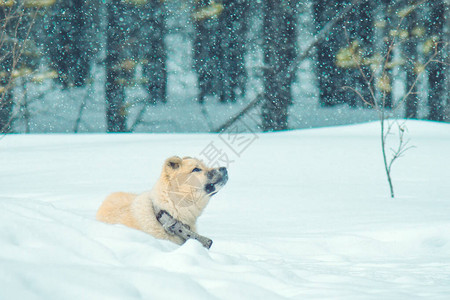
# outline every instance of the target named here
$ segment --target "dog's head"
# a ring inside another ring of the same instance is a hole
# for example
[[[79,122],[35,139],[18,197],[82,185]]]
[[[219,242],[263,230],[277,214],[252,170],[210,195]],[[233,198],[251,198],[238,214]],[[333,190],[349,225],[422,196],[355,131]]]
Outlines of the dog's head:
[[[215,168],[209,168],[201,161],[197,159],[189,157],[182,158],[174,156],[167,159],[164,164],[162,175],[167,183],[169,196],[170,200],[177,206],[183,206],[185,207],[193,205],[199,206],[199,208],[203,208],[211,196],[215,195],[226,183],[228,179],[227,169],[225,167]]]

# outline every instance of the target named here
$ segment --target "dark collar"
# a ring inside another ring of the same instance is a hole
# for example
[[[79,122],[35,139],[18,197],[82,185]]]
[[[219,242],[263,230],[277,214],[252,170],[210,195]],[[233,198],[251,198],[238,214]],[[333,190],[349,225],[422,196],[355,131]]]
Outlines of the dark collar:
[[[212,240],[206,237],[202,236],[195,232],[191,231],[189,226],[176,219],[169,214],[166,210],[162,210],[153,203],[152,203],[155,216],[159,223],[160,223],[167,233],[177,236],[182,239],[183,243],[189,239],[194,239],[200,242],[205,248],[210,249],[213,242]]]

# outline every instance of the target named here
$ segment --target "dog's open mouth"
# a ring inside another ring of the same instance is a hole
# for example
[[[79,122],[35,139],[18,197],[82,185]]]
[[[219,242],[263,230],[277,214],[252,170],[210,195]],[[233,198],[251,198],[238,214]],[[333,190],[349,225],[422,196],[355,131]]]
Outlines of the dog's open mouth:
[[[215,186],[216,183],[209,183],[207,184],[206,184],[204,189],[207,194],[212,196],[213,194],[217,193]]]
[[[211,196],[215,195],[218,191],[218,190],[224,186],[224,184],[223,180],[221,180],[214,183],[209,183],[205,185],[204,189],[206,193],[210,196]]]

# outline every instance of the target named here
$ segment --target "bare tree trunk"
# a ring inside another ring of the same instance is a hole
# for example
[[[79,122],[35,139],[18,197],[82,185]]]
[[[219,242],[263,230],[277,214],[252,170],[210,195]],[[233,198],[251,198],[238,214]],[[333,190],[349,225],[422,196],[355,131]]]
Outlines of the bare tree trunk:
[[[429,104],[429,112],[428,119],[436,121],[444,121],[445,117],[444,114],[446,102],[449,100],[449,92],[446,88],[446,69],[444,64],[434,62],[436,63],[431,64],[428,71],[429,91],[428,106]],[[440,53],[444,46],[443,34],[445,21],[445,8],[443,0],[435,0],[429,3],[431,7],[431,14],[429,28],[430,37],[434,38],[435,45]],[[439,56],[438,59],[443,57]]]
[[[218,93],[219,93],[221,102],[236,102],[236,89],[240,90],[242,96],[245,92],[245,86],[247,77],[247,73],[245,68],[244,59],[246,44],[247,21],[246,16],[248,8],[248,0],[226,0],[222,2],[224,6],[222,12],[219,17],[219,33],[218,44],[220,56],[219,63]]]
[[[294,77],[294,73],[289,72],[290,66],[296,59],[296,1],[266,0],[264,3],[264,58],[265,65],[264,72],[264,83],[265,99],[262,109],[262,127],[264,131],[269,131],[284,130],[288,128],[288,107],[292,102],[291,87]]]
[[[339,49],[345,42],[345,36],[342,30],[342,19],[339,23],[341,28],[332,28],[328,34],[327,39],[323,39],[317,43],[317,63],[315,68],[318,81],[319,93],[319,104],[325,107],[332,106],[343,102],[343,93],[340,88],[342,85],[342,70],[338,69],[335,63],[335,56]],[[336,11],[340,10],[343,4],[328,0],[315,0],[313,6],[313,10],[315,25],[317,29],[317,33],[335,18]]]
[[[142,21],[140,25],[142,32],[140,37],[142,46],[144,47],[143,52],[144,63],[143,64],[143,76],[148,80],[145,84],[148,94],[150,103],[155,104],[159,102],[165,103],[167,100],[167,75],[166,62],[167,56],[164,41],[166,30],[166,14],[163,1],[158,0],[152,0],[147,2],[143,7],[139,9],[142,16]]]
[[[58,79],[64,87],[79,86],[84,86],[90,71],[90,63],[92,56],[92,52],[90,43],[93,42],[93,38],[88,34],[91,29],[93,16],[89,14],[89,2],[81,0],[68,0],[66,1],[60,1],[54,5],[52,15],[49,22],[47,32],[48,37],[47,42],[47,49],[53,66],[58,72]]]
[[[418,42],[411,34],[409,38],[404,45],[404,55],[407,61],[410,61],[406,65],[406,91],[410,90],[417,76],[415,68],[419,58],[418,56],[417,45]],[[409,118],[416,119],[418,116],[418,106],[419,100],[417,94],[417,87],[415,84],[410,95],[406,100],[405,105],[405,118]],[[415,9],[405,18],[406,24],[408,29],[414,29],[417,25],[417,13]]]
[[[89,44],[93,40],[87,34],[87,32],[93,24],[92,19],[93,16],[87,15],[89,2],[84,0],[73,0],[73,7],[74,15],[73,19],[74,29],[72,37],[73,53],[72,60],[74,64],[71,69],[73,76],[73,84],[76,86],[84,86],[89,75],[90,71],[90,62],[92,58],[92,50]]]
[[[374,29],[374,18],[373,16],[375,8],[374,2],[370,1],[364,1],[356,7],[357,12],[351,15],[354,22],[355,39],[360,41],[362,49],[364,49],[363,55],[370,58],[374,53],[375,38]],[[370,67],[365,65],[361,66],[363,74],[358,74],[355,81],[362,94],[365,99],[371,99],[369,90],[366,87],[368,83],[374,89],[374,81],[372,77],[372,73]],[[364,105],[361,101],[356,102],[350,101],[349,106],[354,107]],[[367,77],[368,82],[365,81]],[[373,108],[373,105],[369,106]]]
[[[1,92],[0,97],[0,133],[7,133],[11,131],[12,110],[13,108],[13,98],[11,90],[5,88],[5,90]],[[0,84],[2,87],[6,87],[7,85],[8,80],[1,80]]]
[[[199,0],[195,2],[195,11],[193,16],[195,29],[194,47],[194,68],[198,75],[198,82],[199,94],[198,99],[199,103],[203,103],[207,95],[217,95],[217,79],[219,76],[219,66],[220,46],[218,43],[218,38],[219,24],[218,17],[222,12],[223,6],[219,3],[212,2],[208,0]]]
[[[392,0],[383,0],[382,12],[383,16],[384,26],[382,32],[382,46],[383,46],[381,51],[383,56],[387,55],[391,51],[390,46],[392,41],[389,32],[390,28],[388,24],[391,17],[391,8]],[[382,92],[383,94],[385,107],[391,109],[393,105],[392,82],[393,84],[392,72],[392,68],[386,68],[381,75],[381,80],[383,80],[382,87]],[[387,59],[386,64],[389,65],[392,60],[392,54],[385,58]]]
[[[106,84],[105,88],[107,108],[106,114],[107,122],[107,132],[124,132],[126,129],[126,114],[124,105],[125,97],[125,93],[124,86],[119,83],[119,80],[122,74],[120,65],[121,59],[121,53],[124,41],[124,32],[125,28],[120,24],[120,18],[122,18],[124,7],[120,0],[112,0],[107,3],[108,27],[107,31],[106,60]]]
[[[240,90],[241,95],[245,93],[246,73],[244,59],[247,27],[246,24],[247,20],[246,16],[249,0],[225,0],[221,1],[199,0],[195,2],[195,11],[193,15],[195,29],[194,52],[194,68],[198,75],[199,96],[197,97],[202,104],[206,96],[211,95],[217,96],[221,102],[234,102],[236,99],[236,89]]]

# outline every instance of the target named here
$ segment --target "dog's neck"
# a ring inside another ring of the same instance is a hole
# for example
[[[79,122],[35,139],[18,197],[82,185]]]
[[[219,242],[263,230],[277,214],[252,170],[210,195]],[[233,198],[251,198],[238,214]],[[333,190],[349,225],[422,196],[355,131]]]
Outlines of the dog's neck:
[[[203,210],[208,202],[208,199],[194,199],[194,201],[187,203],[174,203],[174,199],[171,198],[170,188],[168,183],[162,183],[160,181],[153,187],[151,196],[152,200],[152,204],[159,209],[167,211],[169,214],[181,222],[188,225],[192,227],[195,226],[197,218],[200,216]]]

